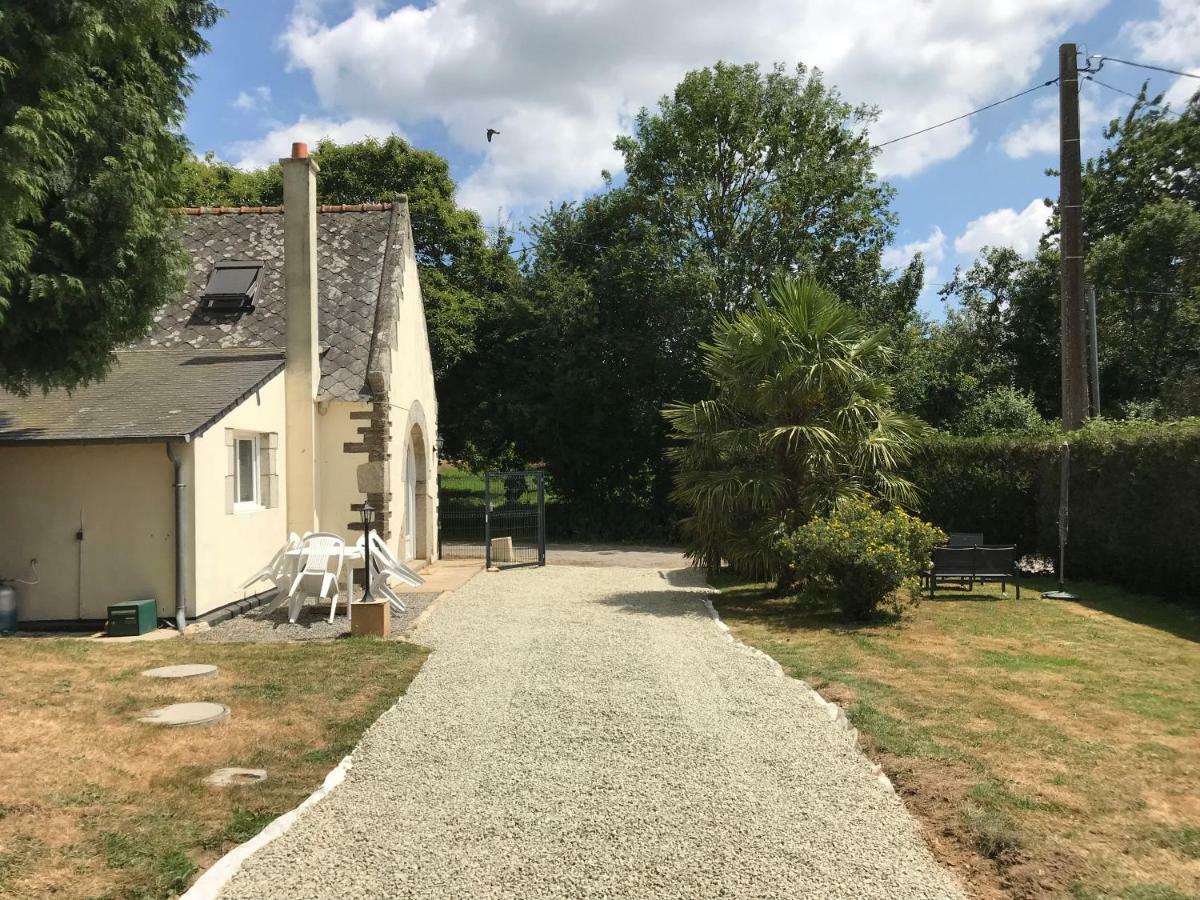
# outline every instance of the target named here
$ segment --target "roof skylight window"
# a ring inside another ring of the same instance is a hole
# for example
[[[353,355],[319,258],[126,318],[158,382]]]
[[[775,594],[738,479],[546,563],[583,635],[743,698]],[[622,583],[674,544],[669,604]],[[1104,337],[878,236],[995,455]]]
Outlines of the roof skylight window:
[[[239,312],[253,309],[255,297],[263,265],[261,261],[218,261],[211,274],[201,300],[201,308],[214,312]]]

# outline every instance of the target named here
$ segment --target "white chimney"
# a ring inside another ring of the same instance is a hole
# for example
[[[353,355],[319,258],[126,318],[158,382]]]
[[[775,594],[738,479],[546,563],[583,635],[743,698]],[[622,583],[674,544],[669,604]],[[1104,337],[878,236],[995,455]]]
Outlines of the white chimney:
[[[283,172],[284,230],[284,280],[287,310],[285,386],[286,408],[286,488],[288,530],[299,534],[319,530],[316,511],[316,403],[320,372],[318,337],[318,285],[316,177],[319,169],[315,161],[309,158],[307,144],[294,142],[290,158],[280,159]]]

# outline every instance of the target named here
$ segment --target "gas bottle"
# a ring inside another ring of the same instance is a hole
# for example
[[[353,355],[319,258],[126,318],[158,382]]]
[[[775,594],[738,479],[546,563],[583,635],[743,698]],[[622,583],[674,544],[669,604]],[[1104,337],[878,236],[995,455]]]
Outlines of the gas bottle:
[[[0,634],[10,634],[15,632],[17,628],[17,616],[16,593],[12,586],[5,582],[0,582]]]

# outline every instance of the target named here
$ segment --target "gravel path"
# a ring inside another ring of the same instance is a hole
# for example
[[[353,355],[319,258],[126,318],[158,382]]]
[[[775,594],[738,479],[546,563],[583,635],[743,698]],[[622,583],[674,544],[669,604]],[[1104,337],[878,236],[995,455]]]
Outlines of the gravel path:
[[[546,561],[550,565],[606,566],[664,569],[670,570],[687,567],[691,564],[679,548],[659,547],[636,545],[586,544],[548,544]]]
[[[956,898],[964,894],[930,856],[910,816],[804,686],[778,675],[769,660],[732,642],[713,621],[686,575],[666,579],[646,569],[549,567],[481,575],[441,601],[419,624],[412,638],[435,649],[406,696],[365,734],[344,783],[301,817],[293,829],[257,853],[225,888],[224,898],[817,898]]]
[[[302,608],[296,624],[287,622],[287,609],[285,605],[269,613],[264,613],[262,607],[224,621],[208,629],[188,636],[188,640],[226,642],[251,641],[288,641],[333,639],[350,633],[350,626],[344,614],[344,606],[340,606],[333,623],[328,623],[328,606],[308,605]],[[420,615],[439,594],[434,592],[405,594],[403,600],[407,609],[404,613],[392,612],[392,631],[395,638]]]

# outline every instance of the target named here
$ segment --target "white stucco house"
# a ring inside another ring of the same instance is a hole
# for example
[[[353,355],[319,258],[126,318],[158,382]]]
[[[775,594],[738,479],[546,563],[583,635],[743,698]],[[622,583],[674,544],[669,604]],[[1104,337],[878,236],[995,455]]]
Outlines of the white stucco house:
[[[378,511],[378,528],[401,559],[431,560],[436,552],[436,400],[423,303],[406,198],[387,204],[317,206],[318,167],[299,143],[284,162],[283,207],[183,210],[183,243],[191,257],[187,287],[175,302],[160,310],[148,338],[121,351],[107,379],[75,391],[22,397],[0,392],[0,576],[22,577],[36,558],[41,582],[16,586],[21,621],[103,620],[111,603],[152,597],[162,617],[201,616],[244,598],[239,586],[294,532],[333,531],[353,542],[360,532],[359,509],[366,498]]]

